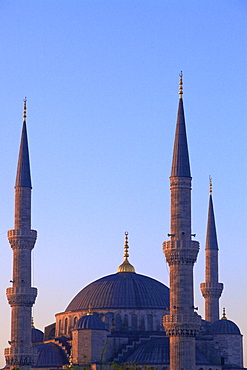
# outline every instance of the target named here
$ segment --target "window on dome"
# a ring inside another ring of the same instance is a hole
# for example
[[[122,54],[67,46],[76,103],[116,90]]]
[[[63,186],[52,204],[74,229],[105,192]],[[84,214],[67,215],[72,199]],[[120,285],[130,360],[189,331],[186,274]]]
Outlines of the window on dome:
[[[131,326],[132,330],[137,330],[137,315],[136,314],[132,314],[131,317]]]
[[[147,330],[149,331],[153,331],[153,315],[149,314],[147,316]]]
[[[120,331],[121,327],[121,323],[122,319],[121,321],[121,316],[120,314],[116,314],[115,319],[115,329],[116,331]]]

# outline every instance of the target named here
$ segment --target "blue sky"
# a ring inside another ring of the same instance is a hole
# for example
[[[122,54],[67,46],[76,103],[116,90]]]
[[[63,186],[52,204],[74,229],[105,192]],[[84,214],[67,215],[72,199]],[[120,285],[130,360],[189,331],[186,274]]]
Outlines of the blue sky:
[[[246,115],[247,71],[247,3],[243,0],[194,1],[142,0],[25,1],[0,0],[0,6],[1,155],[0,166],[1,177],[0,252],[0,300],[1,312],[0,365],[4,365],[2,352],[10,338],[10,309],[5,298],[5,289],[10,286],[12,259],[12,252],[6,237],[7,230],[13,228],[14,184],[21,129],[23,98],[27,96],[27,119],[33,183],[32,227],[38,230],[38,239],[33,254],[33,283],[39,290],[34,312],[35,326],[41,329],[54,321],[54,314],[63,311],[76,293],[93,280],[116,271],[123,258],[124,231],[129,231],[130,261],[138,272],[155,278],[169,285],[169,272],[161,246],[169,231],[170,196],[169,181],[178,99],[178,74],[182,69],[184,74],[184,101],[193,183],[193,232],[202,245],[195,269],[195,305],[199,307],[199,313],[204,316],[204,304],[198,284],[204,281],[204,251],[210,174],[213,180],[213,194],[220,252],[220,281],[225,284],[220,306],[226,308],[227,317],[239,325],[243,334],[247,337],[246,265],[247,261],[245,229],[247,218]],[[247,361],[247,347],[245,343],[245,356]]]

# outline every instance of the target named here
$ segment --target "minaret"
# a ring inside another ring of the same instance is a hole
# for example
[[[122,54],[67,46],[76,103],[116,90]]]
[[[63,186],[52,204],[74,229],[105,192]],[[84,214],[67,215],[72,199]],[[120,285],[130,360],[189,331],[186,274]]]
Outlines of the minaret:
[[[37,289],[31,286],[31,252],[34,246],[37,236],[36,230],[31,230],[31,181],[28,146],[26,126],[26,98],[24,104],[23,124],[19,155],[15,187],[15,204],[14,229],[8,231],[8,239],[13,251],[13,270],[12,287],[6,290],[7,299],[11,307],[11,335],[10,348],[5,349],[6,364],[11,368],[16,367],[27,370],[31,368],[35,360],[35,354],[31,347],[31,311],[37,295]]]
[[[212,194],[212,181],[210,177],[210,191],[208,213],[207,231],[206,238],[206,243],[205,252],[206,256],[205,273],[205,283],[201,283],[200,287],[203,296],[205,300],[205,320],[212,322],[219,320],[219,299],[222,293],[223,289],[223,284],[218,282],[218,246],[216,228],[214,213]]]
[[[163,317],[163,322],[166,333],[170,338],[170,370],[196,370],[195,355],[195,337],[198,333],[200,326],[201,319],[194,310],[193,273],[193,266],[196,261],[199,248],[199,243],[191,239],[191,178],[184,112],[182,94],[183,96],[183,87],[182,74],[181,72],[179,86],[179,102],[176,129],[170,182],[171,198],[171,230],[169,235],[171,240],[163,243],[163,248],[170,271],[170,314]]]

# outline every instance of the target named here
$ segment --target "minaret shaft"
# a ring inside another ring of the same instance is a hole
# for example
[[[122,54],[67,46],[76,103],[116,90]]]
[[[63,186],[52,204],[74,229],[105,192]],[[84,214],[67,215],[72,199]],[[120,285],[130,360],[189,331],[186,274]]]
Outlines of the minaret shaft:
[[[190,240],[191,238],[191,178],[171,177],[170,179],[171,201],[171,240],[185,239]]]
[[[199,248],[199,243],[191,239],[191,179],[189,159],[182,95],[182,73],[180,77],[179,103],[176,128],[171,175],[170,179],[171,201],[171,225],[170,234],[171,240],[163,243],[163,248],[170,271],[170,314],[163,317],[163,323],[166,333],[170,338],[170,370],[196,370],[195,355],[195,337],[199,331],[201,319],[194,311],[193,272],[193,266],[196,261]]]
[[[14,223],[14,227],[15,229],[30,230],[31,228],[31,188],[27,187],[17,187],[16,185],[15,190],[15,210]]]
[[[12,287],[6,289],[6,293],[8,301],[11,307],[11,339],[10,348],[5,349],[6,364],[12,369],[14,367],[20,367],[24,370],[30,370],[35,361],[35,352],[32,348],[31,337],[31,325],[32,307],[35,301],[38,289],[31,287],[31,252],[35,244],[37,236],[37,232],[31,229],[31,183],[29,159],[27,136],[26,127],[26,123],[24,120],[23,125],[17,172],[15,188],[15,200],[14,229],[8,231],[8,239],[13,251],[13,270]],[[25,111],[26,105],[26,101],[24,101],[24,116],[26,116]]]

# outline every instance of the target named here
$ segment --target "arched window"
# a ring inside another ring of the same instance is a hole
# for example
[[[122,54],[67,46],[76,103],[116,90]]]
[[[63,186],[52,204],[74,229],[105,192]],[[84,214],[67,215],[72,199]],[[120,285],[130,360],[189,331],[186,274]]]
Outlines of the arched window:
[[[145,318],[142,316],[140,320],[140,331],[145,331],[146,330],[145,327]]]
[[[58,336],[62,335],[61,334],[61,328],[62,322],[60,318],[58,325]]]
[[[115,329],[116,331],[120,331],[121,327],[121,316],[120,314],[116,314],[115,319]]]
[[[65,319],[64,330],[64,335],[67,335],[68,333],[67,334],[68,330],[68,318]]]
[[[149,314],[147,316],[147,330],[149,331],[153,331],[153,315]]]
[[[132,330],[136,331],[137,329],[137,316],[136,314],[132,314],[131,317],[131,326]]]
[[[73,326],[74,328],[77,322],[77,317],[74,317],[73,324]]]
[[[123,329],[126,331],[128,330],[128,315],[124,315]]]

